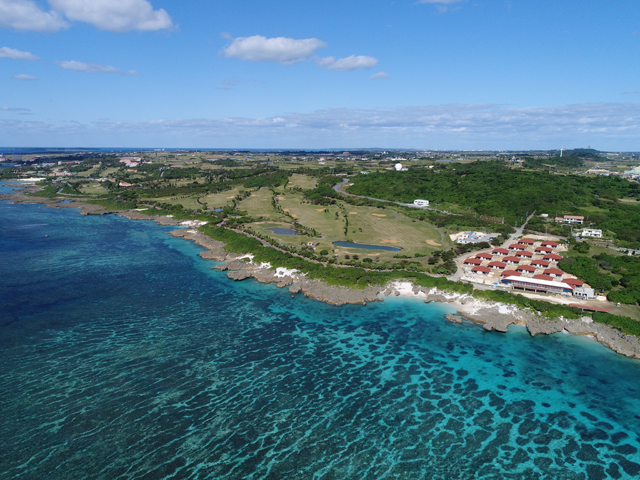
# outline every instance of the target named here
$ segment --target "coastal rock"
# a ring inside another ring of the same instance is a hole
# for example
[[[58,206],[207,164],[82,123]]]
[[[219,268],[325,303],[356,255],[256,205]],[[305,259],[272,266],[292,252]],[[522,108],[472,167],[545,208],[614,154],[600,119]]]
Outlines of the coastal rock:
[[[295,294],[299,293],[302,289],[301,285],[298,283],[296,283],[291,286],[290,285],[289,291],[290,293]]]
[[[448,299],[443,295],[439,294],[428,294],[425,303],[436,302],[444,303],[448,303]]]
[[[531,336],[534,336],[538,334],[550,334],[563,331],[564,327],[564,321],[560,319],[548,319],[544,317],[535,316],[528,320],[526,325],[527,329]]]
[[[462,321],[460,317],[450,314],[446,314],[445,317],[447,320],[456,323],[462,323]]]
[[[579,319],[567,319],[565,322],[565,330],[569,333],[593,337],[599,342],[604,344],[616,352],[631,357],[640,358],[640,339],[633,336],[627,335],[608,325],[596,323],[586,323]]]
[[[362,289],[356,289],[333,285],[329,285],[317,280],[310,280],[303,277],[293,286],[289,288],[292,293],[296,293],[301,290],[307,297],[316,299],[328,303],[337,305],[350,304],[357,304],[364,305],[368,302],[381,301],[378,295],[383,289],[378,286],[369,286]],[[296,286],[296,291],[292,290]]]
[[[246,280],[245,279],[252,277],[252,273],[245,271],[231,271],[227,273],[228,278],[229,278],[236,281]]]

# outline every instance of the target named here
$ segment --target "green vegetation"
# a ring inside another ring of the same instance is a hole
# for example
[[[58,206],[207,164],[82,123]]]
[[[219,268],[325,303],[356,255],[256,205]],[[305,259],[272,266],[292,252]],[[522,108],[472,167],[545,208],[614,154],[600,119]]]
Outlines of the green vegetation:
[[[592,318],[596,322],[609,325],[628,335],[633,335],[640,338],[640,322],[629,317],[619,316],[605,313],[595,312]]]
[[[503,220],[510,225],[521,225],[529,213],[549,213],[552,219],[557,214],[584,214],[587,218],[587,223],[612,232],[624,247],[640,248],[640,206],[634,204],[619,202],[619,198],[640,198],[640,185],[618,177],[598,177],[550,174],[545,171],[531,171],[508,168],[502,162],[489,161],[461,164],[439,165],[432,169],[413,168],[408,172],[380,172],[354,177],[354,185],[347,190],[353,194],[409,203],[418,198],[427,199],[434,205],[448,205],[465,220],[475,218],[496,226]],[[530,222],[529,228],[544,232],[549,226],[556,228],[554,223],[548,222],[537,217]],[[438,218],[431,214],[421,214],[440,227]],[[445,221],[450,222],[455,219],[450,216]]]

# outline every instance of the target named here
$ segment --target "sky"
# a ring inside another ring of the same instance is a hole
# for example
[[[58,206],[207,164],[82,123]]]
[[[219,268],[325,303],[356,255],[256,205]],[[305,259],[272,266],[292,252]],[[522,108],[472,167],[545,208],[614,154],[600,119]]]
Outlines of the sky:
[[[0,0],[0,147],[291,148],[399,148],[484,150],[590,148],[611,151],[640,151],[640,5],[637,0],[598,1],[594,0],[319,0],[230,1],[179,0]]]

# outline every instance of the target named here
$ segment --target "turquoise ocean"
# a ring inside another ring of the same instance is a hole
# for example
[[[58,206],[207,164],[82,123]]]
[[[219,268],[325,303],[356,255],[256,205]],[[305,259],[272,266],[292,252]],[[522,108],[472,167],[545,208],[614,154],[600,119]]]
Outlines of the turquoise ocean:
[[[82,216],[74,209],[51,209],[41,205],[0,205],[0,479],[510,479],[640,479],[640,361],[623,357],[588,338],[559,334],[531,338],[523,327],[512,326],[507,334],[488,333],[473,323],[452,324],[443,319],[450,306],[394,297],[366,306],[329,306],[255,281],[233,282],[198,255],[201,247],[165,234],[172,228],[113,216]]]

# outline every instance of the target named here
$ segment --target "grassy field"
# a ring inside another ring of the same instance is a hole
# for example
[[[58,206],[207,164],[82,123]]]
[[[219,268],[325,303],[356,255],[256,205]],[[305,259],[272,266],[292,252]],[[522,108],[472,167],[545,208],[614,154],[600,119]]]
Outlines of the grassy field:
[[[280,217],[282,215],[275,211],[271,203],[272,199],[272,192],[267,188],[262,188],[258,191],[252,192],[251,196],[241,201],[238,206],[239,210],[247,212],[249,216],[256,217],[265,217],[274,220]]]
[[[234,189],[215,194],[212,194],[200,197],[199,201],[203,204],[206,204],[207,208],[221,208],[225,206],[230,203],[233,198],[239,193],[239,188],[234,188]]]
[[[440,233],[434,228],[422,222],[415,221],[401,214],[389,209],[384,210],[370,207],[355,207],[347,205],[349,216],[349,224],[348,239],[358,243],[368,243],[372,244],[399,247],[403,249],[400,253],[413,256],[416,254],[427,255],[435,250],[442,249]]]
[[[167,197],[160,197],[148,199],[164,203],[168,203],[174,205],[181,204],[185,209],[195,210],[203,208],[203,205],[199,204],[196,196],[171,196]]]
[[[94,195],[98,195],[107,193],[107,190],[99,183],[90,183],[83,185],[80,189],[82,193]]]
[[[317,180],[313,177],[307,175],[293,174],[290,178],[289,182],[286,187],[293,188],[300,188],[305,190],[314,188]]]
[[[345,204],[342,209],[335,205],[324,207],[305,203],[301,203],[302,195],[296,194],[287,194],[278,196],[280,206],[294,217],[301,225],[315,228],[322,236],[317,245],[316,251],[324,249],[332,250],[340,256],[357,254],[387,260],[398,254],[408,255],[412,257],[416,254],[428,255],[435,250],[442,249],[440,234],[435,228],[422,222],[415,221],[401,214],[388,209],[384,210],[371,207],[357,207]],[[331,242],[347,241],[402,248],[400,252],[377,250],[366,250],[354,248],[334,247]],[[344,212],[347,213],[349,224],[347,236],[344,231]]]

